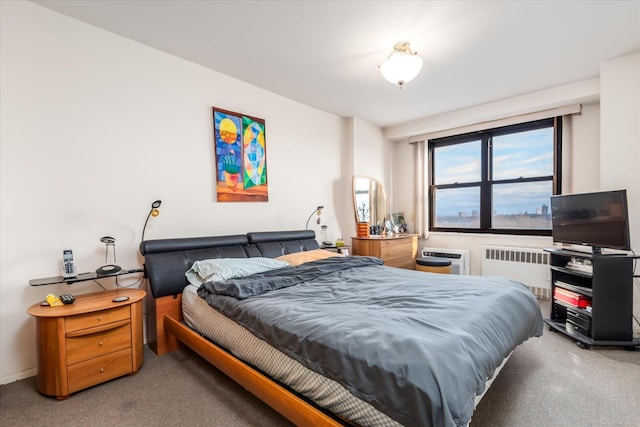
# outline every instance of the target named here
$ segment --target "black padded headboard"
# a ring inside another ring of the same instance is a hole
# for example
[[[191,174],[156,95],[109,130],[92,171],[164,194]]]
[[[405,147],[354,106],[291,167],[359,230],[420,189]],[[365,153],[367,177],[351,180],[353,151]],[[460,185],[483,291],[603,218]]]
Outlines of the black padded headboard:
[[[153,297],[155,298],[182,293],[184,287],[188,284],[185,273],[196,261],[214,258],[235,258],[264,257],[275,258],[282,255],[316,249],[320,247],[315,238],[315,232],[311,230],[296,231],[254,232],[241,235],[149,240],[140,243],[140,252],[145,256],[145,274],[148,279]]]

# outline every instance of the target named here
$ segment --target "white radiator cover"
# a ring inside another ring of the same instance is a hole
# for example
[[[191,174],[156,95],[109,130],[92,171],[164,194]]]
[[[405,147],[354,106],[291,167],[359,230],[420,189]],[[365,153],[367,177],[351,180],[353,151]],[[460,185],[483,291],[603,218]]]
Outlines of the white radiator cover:
[[[470,274],[469,251],[467,250],[454,249],[423,247],[421,251],[421,256],[432,256],[451,259],[452,265],[452,274],[468,275]]]
[[[539,298],[550,299],[550,280],[549,253],[537,248],[500,246],[482,246],[482,276],[500,276],[509,278],[525,284]]]

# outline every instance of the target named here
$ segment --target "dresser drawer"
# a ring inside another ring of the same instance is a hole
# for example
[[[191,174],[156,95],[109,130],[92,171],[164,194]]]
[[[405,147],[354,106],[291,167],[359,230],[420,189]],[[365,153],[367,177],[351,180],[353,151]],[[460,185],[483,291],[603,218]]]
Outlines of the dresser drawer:
[[[112,329],[81,336],[68,338],[66,340],[67,363],[72,364],[131,347],[131,328],[129,323]]]
[[[385,263],[384,264],[385,266],[401,268],[410,269],[414,269],[415,260],[414,258],[400,257],[402,258],[389,259],[385,259]]]
[[[130,348],[112,353],[96,358],[68,366],[68,388],[70,393],[110,380],[133,372],[132,365],[132,353]]]
[[[382,242],[382,253],[384,257],[392,259],[404,257],[411,256],[412,248],[411,241],[407,239],[404,241],[400,240],[394,241],[386,241]]]
[[[106,310],[102,310],[84,314],[77,315],[66,318],[65,328],[66,332],[71,332],[89,328],[101,326],[112,322],[129,319],[130,317],[130,309],[129,304],[121,307]]]
[[[415,253],[412,242],[412,239],[400,239],[383,242],[382,251],[383,258],[385,262],[385,265],[394,267],[407,268],[412,269],[415,261]]]

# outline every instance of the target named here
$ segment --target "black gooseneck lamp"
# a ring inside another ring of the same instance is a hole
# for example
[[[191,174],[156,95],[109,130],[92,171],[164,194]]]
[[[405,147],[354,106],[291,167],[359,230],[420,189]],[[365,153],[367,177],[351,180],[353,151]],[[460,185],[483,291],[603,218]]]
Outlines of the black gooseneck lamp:
[[[144,241],[144,238],[146,227],[150,217],[155,217],[159,216],[160,213],[159,208],[161,205],[161,200],[157,200],[152,203],[151,208],[148,214],[143,227],[142,236],[141,241]]]
[[[320,218],[321,212],[324,207],[325,206],[317,206],[317,207],[311,214],[307,220],[305,228],[305,230],[308,230],[308,226],[309,222],[315,213],[318,217],[317,220],[317,224],[320,224],[321,220]]]

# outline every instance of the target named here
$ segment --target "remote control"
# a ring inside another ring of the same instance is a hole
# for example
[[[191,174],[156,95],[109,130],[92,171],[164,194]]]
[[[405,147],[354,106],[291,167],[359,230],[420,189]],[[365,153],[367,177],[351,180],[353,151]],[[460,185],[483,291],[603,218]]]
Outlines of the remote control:
[[[74,303],[75,299],[75,298],[73,295],[69,294],[64,294],[57,297],[65,304],[70,304]]]

